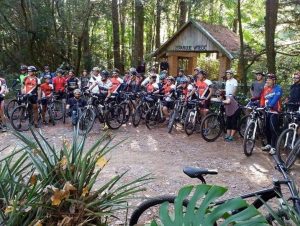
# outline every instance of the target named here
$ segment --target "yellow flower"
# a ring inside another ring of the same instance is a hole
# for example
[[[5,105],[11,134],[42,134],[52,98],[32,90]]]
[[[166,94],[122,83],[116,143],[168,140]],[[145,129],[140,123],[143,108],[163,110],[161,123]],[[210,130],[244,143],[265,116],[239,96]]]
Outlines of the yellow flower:
[[[14,210],[13,206],[7,206],[5,210],[5,214],[12,212]]]
[[[89,191],[87,186],[83,188],[81,196],[86,197],[88,195]]]
[[[97,166],[102,169],[107,163],[108,162],[104,156],[101,157],[97,160],[96,165]]]

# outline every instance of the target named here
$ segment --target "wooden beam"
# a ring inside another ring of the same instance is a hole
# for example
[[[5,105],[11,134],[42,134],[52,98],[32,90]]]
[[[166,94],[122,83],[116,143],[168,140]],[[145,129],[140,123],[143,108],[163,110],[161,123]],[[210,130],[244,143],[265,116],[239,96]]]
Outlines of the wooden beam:
[[[188,65],[187,72],[186,70],[187,75],[193,75],[194,68],[197,66],[197,56],[193,56],[195,57],[190,57],[188,60]]]
[[[219,80],[223,80],[222,79],[225,74],[226,70],[230,69],[231,63],[230,59],[226,56],[223,55],[219,57],[220,66],[219,69]]]
[[[173,55],[169,56],[168,55],[169,71],[169,75],[173,76],[177,76],[178,64],[178,57]]]
[[[166,55],[169,56],[185,57],[193,57],[198,56],[199,53],[195,52],[167,52]]]

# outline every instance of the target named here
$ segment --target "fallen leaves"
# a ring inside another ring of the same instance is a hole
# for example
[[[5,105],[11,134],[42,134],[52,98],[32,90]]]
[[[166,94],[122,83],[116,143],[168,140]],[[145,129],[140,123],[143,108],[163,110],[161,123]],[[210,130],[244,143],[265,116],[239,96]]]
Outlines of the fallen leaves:
[[[99,158],[96,163],[96,166],[102,169],[107,163],[108,162],[104,156],[103,156]]]
[[[51,197],[52,205],[55,206],[59,206],[63,200],[69,198],[70,194],[70,192],[78,190],[69,182],[66,182],[62,190],[57,188],[53,186],[52,187],[53,195]]]
[[[7,206],[5,209],[4,213],[7,214],[13,211],[14,210],[13,206]]]

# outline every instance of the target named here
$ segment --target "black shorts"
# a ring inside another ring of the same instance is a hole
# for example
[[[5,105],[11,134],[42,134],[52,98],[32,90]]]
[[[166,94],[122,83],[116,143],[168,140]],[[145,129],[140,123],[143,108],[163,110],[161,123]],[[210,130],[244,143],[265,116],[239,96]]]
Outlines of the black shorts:
[[[240,113],[240,109],[239,109],[231,116],[227,116],[226,127],[227,130],[237,130],[238,128],[238,121]]]
[[[0,94],[0,104],[1,104],[3,100],[4,102],[4,95],[2,94]]]
[[[169,109],[173,109],[174,107],[174,101],[163,101],[163,106],[167,107]]]
[[[28,100],[29,102],[29,103],[33,104],[37,104],[38,100],[38,98],[36,94],[34,95],[29,96]]]
[[[48,99],[46,98],[42,98],[41,101],[42,106],[43,105],[47,105],[48,103]]]

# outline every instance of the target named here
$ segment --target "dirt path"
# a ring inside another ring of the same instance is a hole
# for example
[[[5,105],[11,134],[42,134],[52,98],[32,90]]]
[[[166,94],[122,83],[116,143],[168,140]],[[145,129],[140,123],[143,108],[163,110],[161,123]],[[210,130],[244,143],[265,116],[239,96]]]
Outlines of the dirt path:
[[[165,127],[149,131],[143,124],[137,128],[127,125],[112,133],[115,137],[113,144],[125,139],[127,139],[114,149],[110,156],[111,160],[106,168],[102,173],[100,183],[109,179],[113,175],[129,170],[126,180],[130,180],[151,173],[156,179],[148,185],[147,190],[144,194],[146,197],[168,193],[177,193],[180,187],[187,184],[197,184],[199,180],[188,178],[182,171],[183,166],[194,166],[206,168],[215,168],[219,170],[219,175],[207,176],[207,182],[225,186],[229,188],[228,196],[237,195],[244,192],[248,192],[271,186],[273,177],[280,178],[274,167],[272,158],[268,154],[256,149],[251,157],[246,157],[243,153],[241,140],[231,143],[224,142],[222,138],[212,143],[207,143],[197,134],[188,137],[181,131],[176,131],[172,134],[168,134]],[[41,128],[48,140],[59,146],[63,137],[71,140],[72,134],[72,128],[68,125],[59,124],[54,127],[50,126]],[[5,150],[1,156],[7,155],[16,144],[16,140],[10,132],[5,134],[0,134],[0,148],[7,145],[11,145],[9,149]],[[88,138],[88,145],[92,144],[101,135],[99,125],[95,125]],[[299,165],[291,172],[298,181],[300,172]]]

